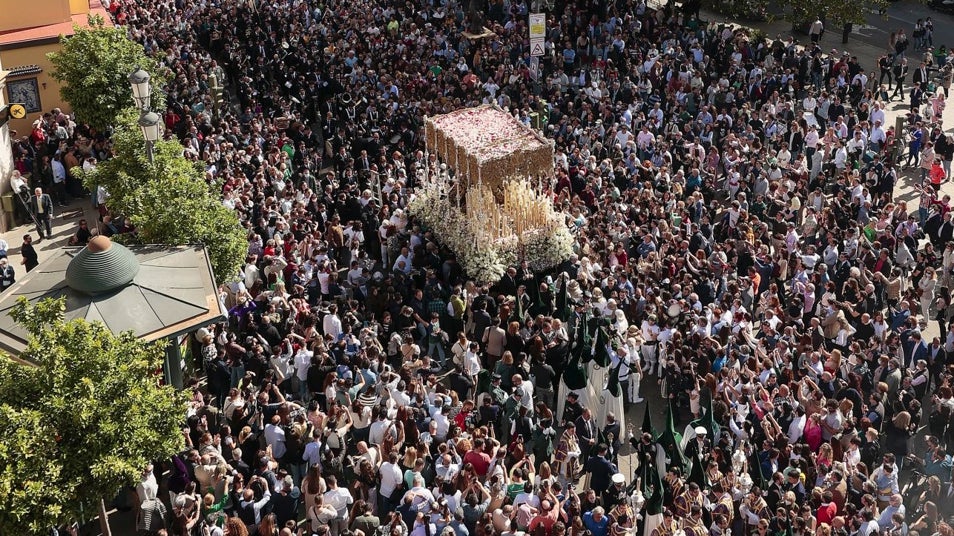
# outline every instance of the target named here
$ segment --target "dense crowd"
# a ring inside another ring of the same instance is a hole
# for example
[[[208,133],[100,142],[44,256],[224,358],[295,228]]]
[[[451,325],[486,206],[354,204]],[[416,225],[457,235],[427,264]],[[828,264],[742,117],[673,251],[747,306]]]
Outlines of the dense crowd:
[[[954,142],[940,127],[954,62],[935,50],[925,24],[916,29],[914,51],[900,31],[875,70],[865,70],[855,57],[790,40],[757,41],[754,34],[634,0],[610,2],[355,2],[142,0],[110,2],[113,18],[168,69],[166,136],[180,140],[188,157],[202,163],[248,231],[248,255],[241,274],[221,288],[229,321],[196,332],[193,354],[201,365],[181,455],[145,472],[137,491],[139,531],[180,535],[485,536],[730,535],[951,536],[954,395],[952,391],[954,234],[950,198],[937,193],[950,174]],[[425,166],[436,175],[445,164],[423,150],[422,117],[482,103],[496,104],[555,140],[556,175],[543,184],[575,235],[574,256],[545,274],[514,265],[496,285],[475,285],[443,246],[405,210]],[[18,168],[62,202],[77,187],[69,169],[109,157],[109,139],[54,112],[17,146]],[[587,373],[599,368],[612,370],[606,388],[624,398],[625,415],[610,412],[582,393]],[[536,64],[529,56],[526,15],[533,9],[547,12],[546,54]],[[885,105],[899,95],[911,106],[901,132],[886,123]],[[635,405],[673,417],[638,429],[627,418]],[[899,180],[914,181],[920,195],[916,210],[892,195]],[[219,108],[210,94],[211,76],[226,86],[229,102]],[[125,221],[98,192],[105,225]],[[633,452],[632,471],[619,472],[622,452]],[[689,422],[685,442],[674,436],[672,424]],[[940,329],[930,340],[922,334],[931,321]],[[468,39],[481,23],[493,33]],[[917,172],[899,177],[904,161]]]

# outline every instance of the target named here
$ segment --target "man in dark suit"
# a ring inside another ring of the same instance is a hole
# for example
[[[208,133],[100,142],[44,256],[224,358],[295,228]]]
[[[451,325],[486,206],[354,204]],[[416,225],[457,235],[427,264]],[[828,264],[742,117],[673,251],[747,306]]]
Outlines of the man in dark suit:
[[[893,67],[893,74],[896,84],[895,89],[889,100],[893,100],[895,96],[903,96],[903,84],[908,73],[907,60],[906,58],[901,58],[901,60],[895,63]]]
[[[622,441],[621,437],[622,433],[621,425],[612,412],[606,414],[606,423],[602,431],[603,440],[608,445],[608,454],[609,458],[612,463],[618,463],[618,456]]]
[[[585,408],[582,414],[575,422],[576,433],[581,450],[581,463],[586,463],[597,442],[599,430],[591,411],[589,408]]]
[[[30,207],[36,218],[37,226],[37,231],[41,238],[43,237],[43,227],[45,226],[47,239],[52,238],[51,225],[53,206],[51,198],[48,194],[43,193],[42,188],[37,187],[34,191],[34,196],[31,196]]]
[[[584,466],[584,471],[591,474],[590,486],[597,494],[601,496],[610,488],[612,476],[619,472],[616,466],[606,459],[607,445],[600,444],[594,448],[595,455],[586,462]]]
[[[943,221],[938,228],[937,233],[938,238],[937,243],[938,246],[942,245],[954,240],[954,222],[952,222],[952,213],[949,212],[943,216]]]
[[[703,427],[699,426],[694,429],[696,435],[694,439],[688,442],[685,448],[685,454],[686,458],[690,459],[692,464],[701,463],[710,455],[712,448],[711,441],[707,436],[707,429]]]
[[[912,79],[913,83],[924,85],[928,82],[928,73],[926,65],[924,62],[921,62],[919,67],[913,72]]]
[[[8,265],[8,259],[5,257],[0,258],[0,291],[4,291],[15,283],[15,272],[13,267]]]
[[[909,95],[910,99],[910,107],[916,110],[921,106],[924,93],[923,89],[921,87],[921,83],[915,81]]]
[[[510,267],[501,278],[497,285],[497,292],[506,296],[512,296],[516,295],[517,286],[516,278],[517,272],[515,268]]]
[[[917,361],[922,359],[926,361],[928,356],[929,349],[926,343],[924,342],[920,332],[913,329],[908,330],[903,330],[901,338],[902,344],[903,366],[906,368],[913,368]]]

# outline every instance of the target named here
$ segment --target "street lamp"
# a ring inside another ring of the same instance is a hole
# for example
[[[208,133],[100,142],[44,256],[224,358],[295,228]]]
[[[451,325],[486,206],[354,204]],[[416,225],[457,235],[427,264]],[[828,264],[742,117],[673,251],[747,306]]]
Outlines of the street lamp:
[[[150,75],[139,67],[135,72],[131,73],[128,78],[132,88],[133,96],[137,106],[141,110],[149,110],[151,102],[151,92]]]
[[[160,116],[150,110],[152,89],[150,83],[150,75],[141,68],[137,69],[127,77],[131,86],[134,100],[140,111],[140,116],[138,124],[142,131],[146,144],[146,150],[148,161],[153,164],[153,145],[160,138],[162,125]]]
[[[151,164],[153,161],[153,147],[155,142],[159,140],[161,134],[162,126],[161,119],[159,115],[152,111],[148,111],[141,114],[138,124],[142,131],[146,144],[147,158]]]

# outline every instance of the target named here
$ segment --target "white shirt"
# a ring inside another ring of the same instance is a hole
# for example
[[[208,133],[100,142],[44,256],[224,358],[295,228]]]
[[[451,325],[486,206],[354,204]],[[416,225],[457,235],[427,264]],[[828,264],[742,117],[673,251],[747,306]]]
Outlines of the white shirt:
[[[530,381],[524,380],[519,387],[523,393],[520,401],[521,405],[532,411],[533,407],[533,386]]]
[[[850,470],[857,466],[857,465],[861,460],[860,449],[849,449],[845,454],[845,461],[848,468]]]
[[[348,508],[353,502],[353,497],[348,489],[339,487],[328,491],[323,494],[324,503],[332,506],[338,511],[338,519],[347,520],[349,517]]]
[[[368,440],[369,444],[378,446],[382,444],[388,429],[391,425],[391,421],[387,420],[378,420],[371,424],[369,428],[369,436]]]
[[[476,353],[469,351],[465,354],[464,361],[464,370],[465,374],[472,376],[477,376],[481,370],[481,366],[480,361]]]
[[[401,469],[398,465],[385,462],[380,466],[381,481],[379,489],[380,493],[386,497],[390,497],[393,493],[403,482]]]
[[[805,137],[805,142],[806,146],[813,149],[817,149],[817,147],[819,140],[819,136],[816,130],[809,130]]]
[[[320,464],[320,459],[321,443],[317,439],[306,444],[302,458],[302,460],[310,465]]]
[[[266,442],[272,449],[272,456],[276,459],[280,459],[286,454],[285,439],[285,431],[279,426],[270,423],[265,426],[264,433]]]
[[[311,360],[313,353],[310,351],[303,349],[296,354],[295,359],[296,374],[299,380],[303,381],[307,381],[307,372],[310,366]]]
[[[654,341],[658,339],[659,329],[658,325],[652,325],[647,321],[644,320],[641,327],[643,339],[645,341]]]
[[[460,471],[460,467],[458,464],[452,463],[446,467],[442,462],[435,468],[436,475],[447,481],[451,479]]]
[[[795,418],[791,423],[788,430],[788,436],[793,445],[795,441],[796,441],[803,435],[804,427],[807,421],[807,416],[803,415]]]
[[[842,169],[846,166],[847,158],[847,151],[844,146],[837,148],[834,158],[834,163],[837,168]]]
[[[437,427],[436,434],[436,439],[439,441],[444,441],[446,437],[449,430],[450,423],[446,415],[439,413],[433,417]]]
[[[410,497],[412,500],[412,507],[416,508],[422,505],[433,503],[435,500],[433,494],[425,487],[413,487],[404,495],[404,499]]]
[[[327,314],[323,319],[322,325],[324,334],[332,336],[336,341],[338,337],[342,332],[342,324],[340,318],[335,314]]]
[[[150,470],[137,487],[137,493],[140,500],[142,502],[149,500],[153,500],[157,499],[159,487],[153,471]]]

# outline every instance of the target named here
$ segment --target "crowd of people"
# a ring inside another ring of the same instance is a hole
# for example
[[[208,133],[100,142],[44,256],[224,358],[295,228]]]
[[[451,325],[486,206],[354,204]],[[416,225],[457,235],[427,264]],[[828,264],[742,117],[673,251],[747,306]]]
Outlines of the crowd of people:
[[[745,29],[705,23],[668,5],[657,11],[641,0],[590,2],[499,0],[482,2],[112,0],[111,16],[168,71],[165,136],[180,140],[188,157],[202,164],[248,231],[248,255],[241,273],[221,287],[229,321],[196,332],[193,354],[200,365],[182,454],[145,471],[137,492],[139,531],[180,535],[489,536],[725,535],[951,536],[954,366],[954,225],[951,201],[939,188],[949,179],[954,140],[940,128],[952,65],[947,56],[896,45],[879,65],[879,80],[853,56],[786,39],[759,41]],[[442,244],[405,209],[425,166],[436,176],[446,164],[425,156],[422,117],[490,102],[541,128],[555,143],[556,175],[541,183],[575,234],[574,256],[545,274],[514,265],[496,285],[476,285]],[[77,186],[69,169],[109,158],[109,139],[54,112],[16,146],[18,168],[62,203]],[[596,361],[613,371],[608,388],[624,397],[625,415],[606,412],[572,388]],[[527,13],[547,12],[546,55],[530,59]],[[901,132],[886,123],[887,77],[911,108]],[[626,418],[664,409],[672,418],[661,435]],[[914,182],[920,196],[916,209],[892,195],[900,180]],[[105,222],[126,222],[98,192]],[[225,106],[212,101],[212,77],[227,88]],[[691,422],[684,445],[673,437],[672,424]],[[905,87],[908,61],[917,69],[913,87]],[[916,171],[900,176],[903,158]],[[940,334],[923,335],[934,321]]]

